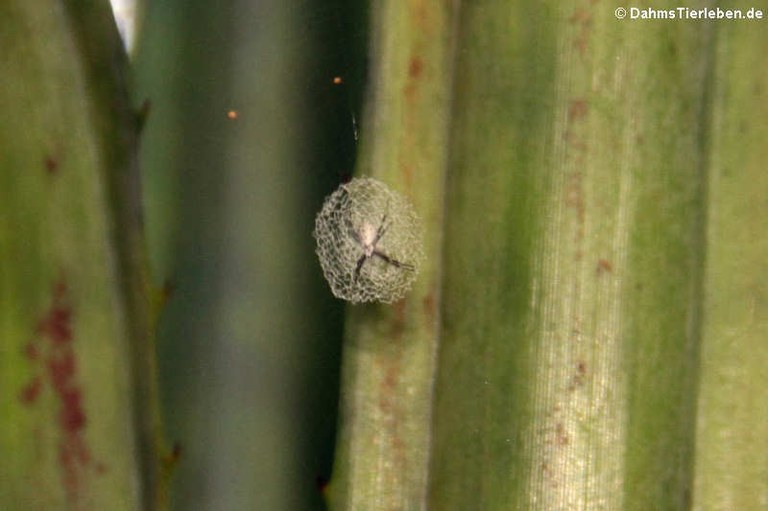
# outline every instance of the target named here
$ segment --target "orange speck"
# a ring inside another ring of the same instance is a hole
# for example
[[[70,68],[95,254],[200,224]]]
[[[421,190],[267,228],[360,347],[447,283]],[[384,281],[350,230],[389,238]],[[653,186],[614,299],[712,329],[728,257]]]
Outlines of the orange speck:
[[[607,272],[611,272],[613,268],[612,264],[609,260],[605,259],[599,259],[597,265],[597,273],[600,274]]]
[[[343,83],[343,81],[341,77],[339,76],[337,76],[333,78],[333,84],[335,85],[339,85]]]
[[[235,110],[229,110],[227,113],[227,117],[232,120],[233,120],[237,119],[239,115],[237,111]]]

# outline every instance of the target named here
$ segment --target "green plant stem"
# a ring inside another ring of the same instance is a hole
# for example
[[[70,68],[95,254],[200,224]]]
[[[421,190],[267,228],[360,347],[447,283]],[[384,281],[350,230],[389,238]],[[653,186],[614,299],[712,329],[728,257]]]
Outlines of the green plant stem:
[[[153,509],[156,452],[157,414],[142,238],[136,155],[137,126],[126,89],[127,65],[108,2],[74,1],[5,2],[0,10],[1,68],[0,105],[4,115],[0,128],[0,209],[0,318],[0,386],[3,390],[0,433],[0,509]]]
[[[462,3],[446,221],[444,313],[437,381],[430,509],[534,510],[685,509],[690,499],[697,364],[700,335],[703,270],[709,75],[711,71],[711,25],[621,22],[602,3],[481,1]]]
[[[432,386],[439,326],[443,206],[452,65],[452,41],[455,7],[452,2],[427,1],[416,3],[406,3],[386,0],[372,5],[372,76],[362,132],[362,148],[357,174],[374,176],[412,198],[424,224],[426,261],[412,291],[404,300],[390,306],[378,305],[350,306],[343,359],[341,428],[334,475],[329,492],[332,510],[422,510],[425,504],[430,437]]]
[[[768,31],[758,22],[718,25],[716,82],[713,103],[712,155],[710,160],[706,274],[703,337],[697,422],[694,509],[702,511],[728,509],[753,510],[764,509],[768,500],[768,363],[768,299],[768,267],[766,263],[768,251],[768,174],[765,170],[768,153],[768,77],[765,49],[768,45]],[[738,6],[745,10],[760,5],[742,3]],[[761,2],[764,13],[768,6]]]

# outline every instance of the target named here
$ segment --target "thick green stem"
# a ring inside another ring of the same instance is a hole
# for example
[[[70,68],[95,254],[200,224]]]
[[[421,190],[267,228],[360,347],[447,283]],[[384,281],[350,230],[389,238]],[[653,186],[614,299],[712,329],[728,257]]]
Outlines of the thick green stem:
[[[411,293],[403,300],[393,305],[350,306],[344,355],[342,419],[335,473],[330,492],[332,508],[338,510],[423,510],[427,492],[432,390],[435,357],[440,321],[439,316],[443,206],[452,64],[452,34],[456,13],[451,1],[400,2],[384,0],[372,6],[373,34],[372,45],[373,69],[362,137],[363,146],[357,174],[374,176],[412,198],[424,224],[426,261]]]
[[[143,263],[136,164],[136,123],[125,87],[127,64],[107,2],[77,1],[11,2],[0,7],[0,73],[4,78],[0,87],[0,145],[0,311],[0,386],[3,390],[0,433],[0,509],[152,509],[157,415],[154,396],[146,282]]]
[[[766,263],[768,251],[768,175],[764,166],[768,156],[768,69],[766,62],[768,34],[764,22],[722,24],[718,26],[716,82],[713,97],[712,155],[710,159],[707,255],[704,316],[697,423],[694,510],[738,509],[743,510],[764,509],[768,500],[768,353],[768,267]],[[756,6],[748,3],[744,9]]]
[[[466,2],[462,9],[446,223],[445,322],[438,373],[430,505],[435,509],[683,509],[689,495],[699,334],[704,230],[704,196],[710,27],[702,25],[620,23],[603,4],[505,1]]]

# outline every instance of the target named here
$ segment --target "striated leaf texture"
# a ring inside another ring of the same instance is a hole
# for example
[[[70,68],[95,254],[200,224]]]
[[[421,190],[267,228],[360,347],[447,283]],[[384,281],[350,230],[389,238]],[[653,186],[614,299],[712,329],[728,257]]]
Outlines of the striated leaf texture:
[[[367,114],[369,130],[358,171],[392,179],[411,195],[424,216],[432,239],[425,266],[432,269],[405,300],[391,307],[352,307],[349,312],[343,385],[344,407],[336,476],[331,492],[333,509],[536,510],[764,509],[767,491],[765,329],[768,307],[764,299],[766,272],[766,183],[759,168],[765,145],[765,27],[758,21],[719,22],[616,19],[613,6],[592,2],[514,2],[482,0],[455,5],[425,2],[403,6],[384,1],[374,4],[373,79]],[[429,40],[444,45],[421,64],[439,91],[452,91],[450,103],[433,103],[443,96],[433,92],[405,108],[412,89],[407,61],[436,20],[450,20]],[[731,8],[768,8],[738,2]],[[658,10],[678,7],[663,1]],[[433,311],[422,306],[435,298]]]

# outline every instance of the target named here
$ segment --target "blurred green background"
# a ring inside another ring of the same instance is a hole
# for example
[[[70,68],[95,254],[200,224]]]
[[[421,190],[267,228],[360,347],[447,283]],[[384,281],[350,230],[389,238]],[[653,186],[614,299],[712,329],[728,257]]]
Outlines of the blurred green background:
[[[356,145],[352,120],[362,101],[367,36],[365,3],[347,0],[283,2],[279,0],[254,1],[156,0],[140,6],[137,19],[139,30],[132,53],[136,77],[137,103],[149,100],[150,108],[141,147],[147,233],[155,284],[171,292],[159,323],[159,369],[167,439],[180,445],[183,453],[172,483],[172,509],[283,510],[324,509],[320,491],[329,477],[334,448],[343,307],[327,290],[314,255],[313,221],[322,201],[352,170]]]

